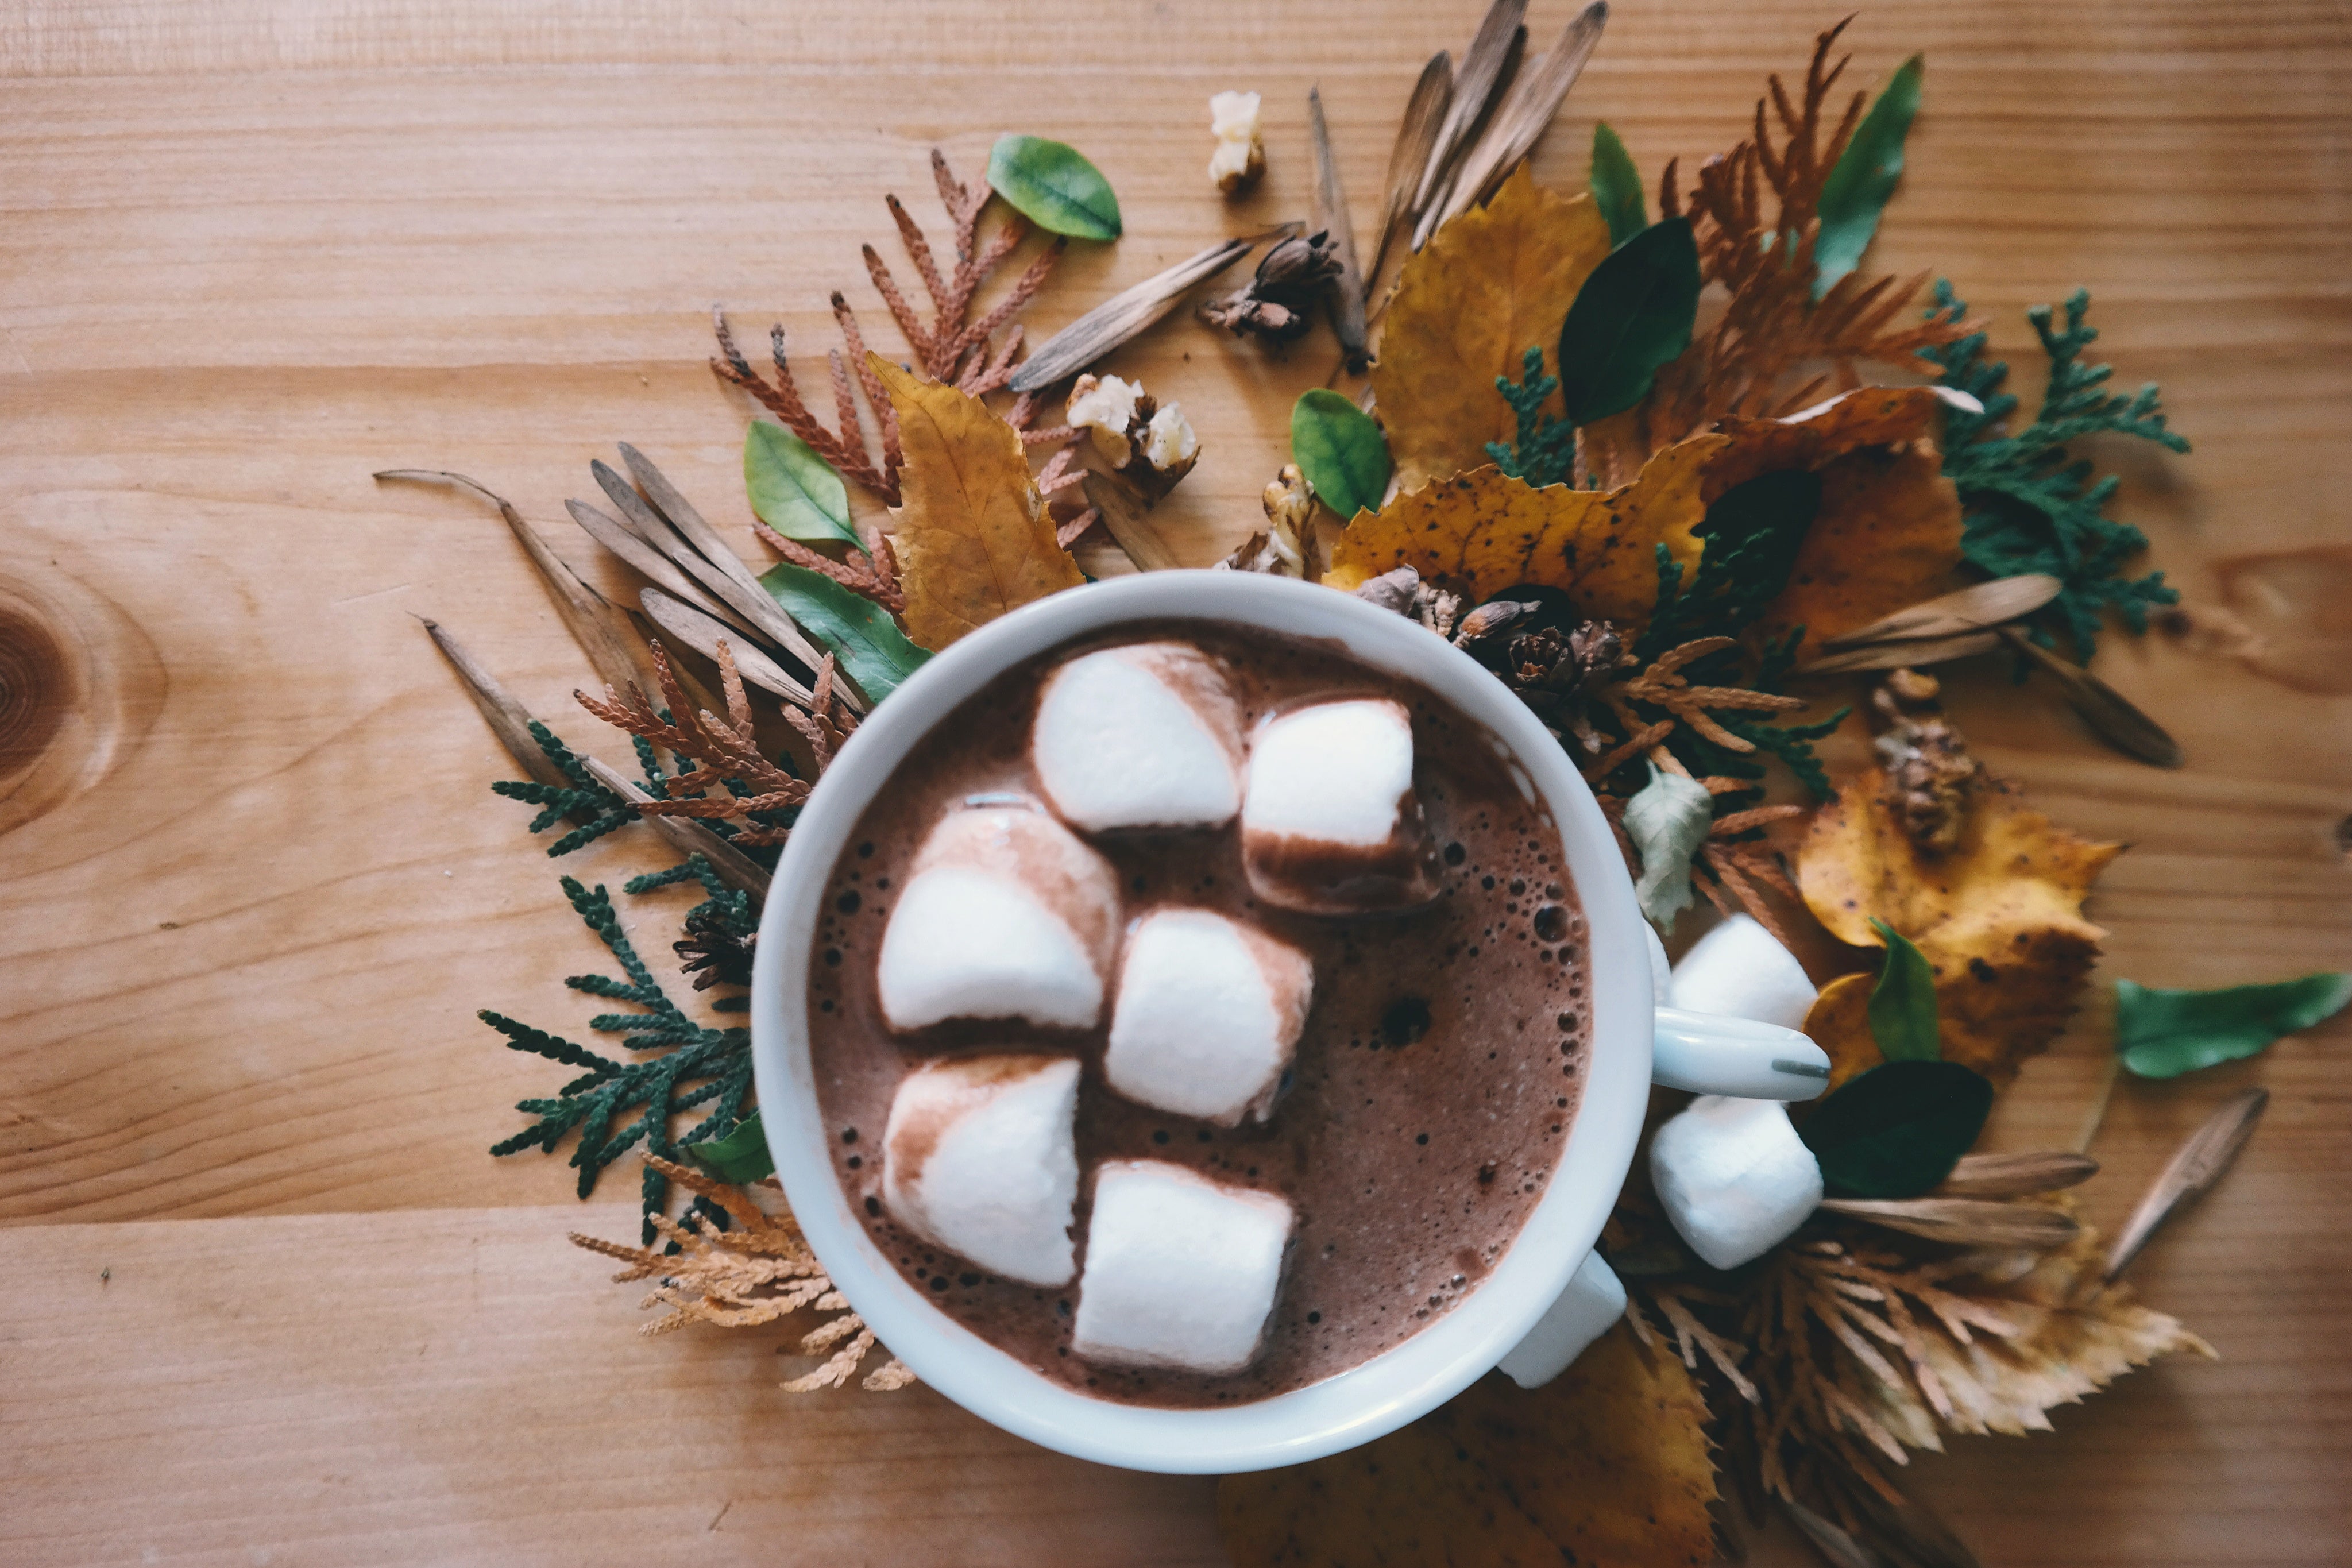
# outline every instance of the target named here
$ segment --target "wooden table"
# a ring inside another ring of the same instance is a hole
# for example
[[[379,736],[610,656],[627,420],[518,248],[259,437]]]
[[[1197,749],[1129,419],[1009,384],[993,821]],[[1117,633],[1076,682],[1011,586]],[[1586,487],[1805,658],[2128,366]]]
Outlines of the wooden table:
[[[1074,251],[1034,320],[1045,329],[1221,233],[1304,211],[1304,93],[1319,79],[1358,214],[1374,208],[1394,122],[1421,59],[1469,36],[1474,0],[1431,5],[724,5],[707,0],[28,0],[0,20],[0,606],[58,630],[53,734],[0,805],[0,1216],[1,1556],[12,1562],[369,1562],[1213,1563],[1213,1483],[1091,1469],[1005,1438],[927,1393],[787,1398],[778,1334],[707,1331],[638,1340],[635,1296],[563,1235],[630,1233],[624,1181],[582,1209],[560,1163],[485,1157],[551,1076],[473,1021],[480,1005],[576,1027],[590,1009],[558,982],[601,959],[488,782],[512,772],[415,623],[438,616],[564,731],[613,750],[567,700],[586,671],[506,531],[459,497],[373,485],[372,469],[425,464],[475,474],[583,556],[560,509],[618,438],[642,446],[756,557],[738,473],[744,409],[704,368],[712,301],[820,345],[835,286],[883,332],[856,246],[889,240],[884,190],[932,223],[927,148],[975,175],[1000,130],[1034,130],[1084,147],[1115,181],[1129,219],[1123,244]],[[2160,638],[2111,637],[2103,669],[2179,733],[2189,765],[2159,773],[2101,750],[2043,693],[1965,686],[1956,712],[1990,762],[2076,829],[2135,844],[2098,889],[2113,974],[2200,985],[2342,965],[2352,951],[2345,814],[2352,809],[2352,57],[2341,0],[1877,5],[1850,35],[1865,81],[1924,47],[1928,100],[1880,251],[1890,267],[1937,266],[2023,351],[2022,308],[2089,282],[2120,382],[2161,379],[2193,460],[2102,450],[2190,602],[2256,623],[2285,679]],[[2089,1207],[2112,1224],[2179,1136],[2239,1085],[2268,1083],[2273,1108],[2240,1168],[2137,1268],[2143,1293],[2206,1333],[2223,1359],[2163,1365],[2058,1418],[2058,1436],[1970,1441],[1918,1467],[1924,1489],[1993,1563],[2315,1563],[2352,1559],[2347,1030],[2342,1019],[2245,1065],[2116,1094]],[[1728,0],[1626,3],[1537,163],[1541,179],[1576,186],[1592,119],[1618,125],[1646,168],[1728,146],[1768,67],[1794,70],[1834,8]],[[1321,347],[1272,360],[1180,321],[1129,353],[1125,365],[1192,413],[1208,457],[1161,517],[1188,559],[1206,563],[1251,526],[1296,392],[1325,373]],[[2087,1027],[2029,1070],[1996,1132],[2010,1146],[2063,1142],[2095,1093],[2105,1047]],[[1242,86],[1265,93],[1273,174],[1253,200],[1228,209],[1204,179],[1206,96]],[[611,883],[660,858],[634,834],[568,865]]]

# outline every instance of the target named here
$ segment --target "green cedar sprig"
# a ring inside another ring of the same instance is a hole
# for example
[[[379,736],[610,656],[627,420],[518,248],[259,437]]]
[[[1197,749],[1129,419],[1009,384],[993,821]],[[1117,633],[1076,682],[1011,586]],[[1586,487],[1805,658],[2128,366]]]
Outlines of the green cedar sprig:
[[[543,807],[527,829],[535,836],[569,816],[577,825],[547,849],[551,858],[571,853],[639,817],[635,806],[596,781],[581,760],[539,720],[530,721],[529,732],[550,761],[572,783],[568,788],[530,781],[498,780],[490,785],[495,794]],[[649,750],[641,743],[641,758],[658,778]]]
[[[1521,378],[1517,383],[1498,375],[1496,387],[1517,416],[1517,440],[1490,442],[1484,449],[1503,472],[1538,489],[1571,481],[1575,447],[1573,424],[1546,410],[1560,385],[1557,376],[1545,374],[1545,352],[1539,344],[1524,352]]]
[[[1994,578],[2035,572],[2058,577],[2064,587],[2036,620],[2034,638],[2048,647],[2053,628],[2066,631],[2085,664],[2094,653],[2106,608],[2114,608],[2135,635],[2145,630],[2149,608],[2179,601],[2160,571],[2132,579],[2122,570],[2148,542],[2141,530],[2103,515],[2120,481],[2112,474],[2093,481],[2090,462],[2068,459],[2067,444],[2095,434],[2124,434],[2185,455],[2190,443],[2168,428],[2154,383],[2129,397],[2105,393],[2112,366],[2083,363],[2082,353],[2099,334],[2084,323],[2090,295],[2080,289],[2064,302],[2064,329],[2053,330],[2051,308],[2037,306],[2027,313],[2051,364],[2042,404],[2032,422],[2015,435],[2000,435],[2000,423],[2019,408],[2019,398],[2002,389],[2010,366],[1985,357],[1986,334],[1979,332],[1921,353],[1943,367],[1940,382],[1983,402],[1983,415],[1948,411],[1943,470],[1958,487],[1966,513],[1962,552],[1967,563]],[[1947,280],[1938,280],[1929,319],[1961,320],[1968,310]]]
[[[536,1147],[551,1152],[575,1131],[579,1137],[570,1163],[579,1173],[578,1194],[588,1198],[604,1169],[641,1142],[649,1152],[676,1161],[682,1144],[722,1137],[740,1121],[752,1079],[748,1029],[715,1029],[698,1024],[668,998],[624,931],[604,887],[589,888],[567,876],[562,883],[573,909],[620,963],[626,980],[598,974],[568,977],[566,986],[599,997],[629,1003],[642,1011],[604,1014],[591,1020],[591,1029],[619,1036],[626,1051],[663,1053],[646,1060],[620,1060],[486,1009],[478,1016],[515,1048],[584,1070],[551,1097],[521,1100],[516,1108],[537,1120],[489,1151],[498,1157]],[[667,1196],[668,1181],[649,1164],[644,1172],[640,1198],[646,1216],[661,1211]],[[674,1117],[708,1104],[713,1108],[680,1139],[669,1133]],[[644,1243],[651,1246],[656,1237],[648,1216],[644,1226]],[[654,876],[681,881],[670,872]]]

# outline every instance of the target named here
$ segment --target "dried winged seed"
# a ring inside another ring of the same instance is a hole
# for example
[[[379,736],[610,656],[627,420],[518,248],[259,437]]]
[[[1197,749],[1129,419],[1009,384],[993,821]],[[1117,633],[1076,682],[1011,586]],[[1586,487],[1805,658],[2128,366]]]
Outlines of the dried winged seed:
[[[1507,84],[1507,68],[1523,47],[1526,0],[1494,0],[1455,73],[1454,92],[1414,192],[1412,208],[1416,220],[1413,246],[1417,249],[1425,239],[1431,215],[1472,131],[1486,118],[1491,106]]]
[[[1607,0],[1595,0],[1571,19],[1552,49],[1519,70],[1475,144],[1465,155],[1443,208],[1431,230],[1491,195],[1512,168],[1526,157],[1547,131],[1600,40],[1608,15]]]
[[[1878,643],[1832,653],[1790,670],[1791,679],[1871,670],[1928,666],[1994,652],[2001,646],[1997,631],[1982,631],[1937,638]]]
[[[1360,370],[1367,361],[1363,278],[1359,265],[1355,234],[1330,142],[1318,89],[1310,89],[1308,102],[1309,132],[1316,160],[1316,182],[1312,191],[1311,226],[1331,236],[1340,267],[1330,300],[1333,330],[1351,370]]]
[[[642,453],[625,442],[617,447],[646,499],[688,544],[721,574],[733,591],[720,591],[720,596],[784,652],[814,670],[824,657],[761,585],[730,547]],[[865,712],[867,706],[862,695],[851,690],[843,699],[857,712]],[[605,485],[609,496],[614,488]]]
[[[2012,648],[2060,681],[2064,700],[2099,737],[2133,758],[2160,767],[2179,767],[2183,759],[2179,745],[2161,726],[2089,671],[2056,657],[2011,627],[2003,626],[1996,634]]]
[[[582,501],[571,499],[565,504],[572,519],[594,540],[644,576],[677,598],[735,628],[740,636],[756,636],[731,609],[694,583],[667,558],[624,523]]]
[[[1091,507],[1099,510],[1106,529],[1139,570],[1149,572],[1173,568],[1181,564],[1150,518],[1150,506],[1139,489],[1123,476],[1087,470],[1083,479],[1083,493]]]
[[[2062,1211],[2039,1205],[1966,1198],[1935,1198],[1903,1200],[1824,1200],[1822,1208],[1889,1229],[1954,1244],[2017,1247],[2045,1250],[2063,1245],[2080,1233],[2080,1224]]]
[[[2055,598],[2063,584],[2054,575],[2028,574],[1997,579],[1924,602],[1822,642],[1825,649],[1844,649],[1878,642],[1959,637],[2028,615]]]
[[[1375,286],[1400,223],[1410,226],[1416,216],[1412,201],[1447,113],[1454,89],[1451,56],[1443,50],[1430,58],[1417,81],[1399,129],[1385,178],[1382,205],[1372,263],[1363,280],[1367,294]]]
[[[2251,1089],[2231,1099],[2183,1142],[2126,1222],[2108,1253],[2103,1278],[2111,1282],[2126,1269],[2159,1227],[2189,1201],[2210,1189],[2228,1169],[2253,1131],[2269,1101],[2267,1089]]]
[[[1074,374],[1149,328],[1175,309],[1187,292],[1252,252],[1262,236],[1223,240],[1106,300],[1041,343],[1006,384],[1015,393],[1037,392]]]
[[[708,658],[717,658],[717,647],[730,637],[740,637],[733,628],[651,585],[641,591],[639,603],[658,628]],[[810,689],[793,678],[767,656],[746,645],[738,652],[739,666],[745,679],[774,694],[805,705],[813,700]]]
[[[2000,1154],[1963,1156],[1932,1195],[1939,1197],[2000,1198],[2055,1191],[2078,1184],[2098,1172],[2099,1163],[2082,1153],[2053,1151]]]

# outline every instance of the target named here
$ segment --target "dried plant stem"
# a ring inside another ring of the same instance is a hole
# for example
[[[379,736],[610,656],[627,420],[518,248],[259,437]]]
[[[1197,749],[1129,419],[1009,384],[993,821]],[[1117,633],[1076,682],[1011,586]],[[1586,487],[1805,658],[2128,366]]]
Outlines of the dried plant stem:
[[[625,684],[642,678],[645,668],[630,642],[620,635],[621,611],[562,560],[505,499],[467,476],[442,470],[382,470],[373,476],[377,480],[448,485],[469,490],[495,506],[546,584],[559,614],[601,679]]]
[[[511,758],[534,781],[557,789],[574,787],[572,780],[558,768],[529,731],[534,718],[454,636],[431,618],[418,617],[436,647],[463,680],[478,710]],[[590,819],[584,813],[568,816],[577,825]]]

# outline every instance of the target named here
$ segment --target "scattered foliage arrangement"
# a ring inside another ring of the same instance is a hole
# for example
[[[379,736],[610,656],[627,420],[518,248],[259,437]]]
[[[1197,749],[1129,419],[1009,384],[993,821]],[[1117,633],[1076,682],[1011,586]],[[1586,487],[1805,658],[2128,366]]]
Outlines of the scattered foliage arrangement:
[[[2183,453],[2151,386],[2125,398],[2085,363],[2087,295],[2031,313],[2050,368],[2030,423],[1951,285],[1866,271],[1925,80],[1918,57],[1841,103],[1843,23],[1822,34],[1797,85],[1769,78],[1746,139],[1696,168],[1663,164],[1653,218],[1634,149],[1596,125],[1588,193],[1545,189],[1524,161],[1597,44],[1606,9],[1590,6],[1546,55],[1526,53],[1522,0],[1500,0],[1459,63],[1436,56],[1406,109],[1365,273],[1319,115],[1315,221],[1275,237],[1251,283],[1202,306],[1234,353],[1307,339],[1321,310],[1360,389],[1301,395],[1261,531],[1222,565],[1316,580],[1411,617],[1493,670],[1570,751],[1620,834],[1644,913],[1664,932],[1702,900],[1790,940],[1810,925],[1846,953],[1804,1024],[1834,1064],[1829,1093],[1800,1117],[1829,1194],[1791,1236],[1750,1265],[1714,1269],[1675,1233],[1638,1161],[1601,1247],[1632,1296],[1626,1320],[1541,1391],[1486,1379],[1431,1416],[1333,1459],[1224,1481],[1220,1517],[1236,1563],[1556,1560],[1703,1564],[1735,1529],[1727,1500],[1780,1507],[1836,1561],[1953,1561],[1943,1529],[1899,1488],[1907,1453],[1959,1434],[2022,1432],[2136,1365],[2204,1343],[2114,1280],[2168,1213],[2217,1178],[2260,1115],[2259,1097],[2225,1106],[2105,1252],[2063,1193],[2097,1170],[2079,1151],[1971,1154],[1995,1097],[2081,1006],[2103,935],[2082,904],[2118,847],[2075,837],[1979,763],[1940,710],[1929,665],[2005,651],[2131,755],[2177,761],[2168,735],[2086,670],[2110,612],[2131,633],[2174,596],[2158,572],[2133,576],[2146,537],[2105,514],[2117,487],[2070,453],[2087,436],[2126,434]],[[573,517],[644,578],[640,622],[533,550],[607,685],[581,704],[632,741],[635,779],[570,748],[433,627],[529,778],[502,784],[560,858],[641,821],[681,855],[625,889],[699,889],[674,950],[718,1016],[742,1011],[762,898],[800,807],[859,718],[939,649],[1007,610],[1087,581],[1071,546],[1091,536],[1146,570],[1175,564],[1149,512],[1199,457],[1181,411],[1110,375],[1083,375],[1260,242],[1225,240],[1088,311],[1033,353],[1018,321],[1069,245],[1116,242],[1123,222],[1109,180],[1068,145],[1009,135],[974,184],[931,159],[952,237],[940,251],[894,195],[885,202],[931,310],[925,315],[871,246],[862,258],[908,357],[875,353],[840,291],[830,428],[809,409],[775,328],[770,374],[752,368],[718,313],[715,373],[772,417],[749,424],[743,464],[752,528],[780,559],[755,572],[639,453],[593,472],[619,518],[574,501]],[[494,1153],[570,1146],[582,1196],[624,1155],[642,1154],[640,1244],[574,1237],[653,1285],[649,1331],[820,1319],[797,1342],[821,1363],[786,1387],[894,1389],[912,1381],[836,1291],[782,1205],[751,1093],[748,1031],[694,1018],[652,975],[604,889],[563,879],[565,896],[622,970],[566,984],[629,1009],[591,1018],[613,1055],[486,1011],[508,1044],[574,1071]],[[2352,979],[2318,976],[2200,994],[2115,985],[2118,1070],[2165,1078],[2248,1055],[2344,1007]],[[1876,765],[1834,778],[1815,747],[1859,711]]]

